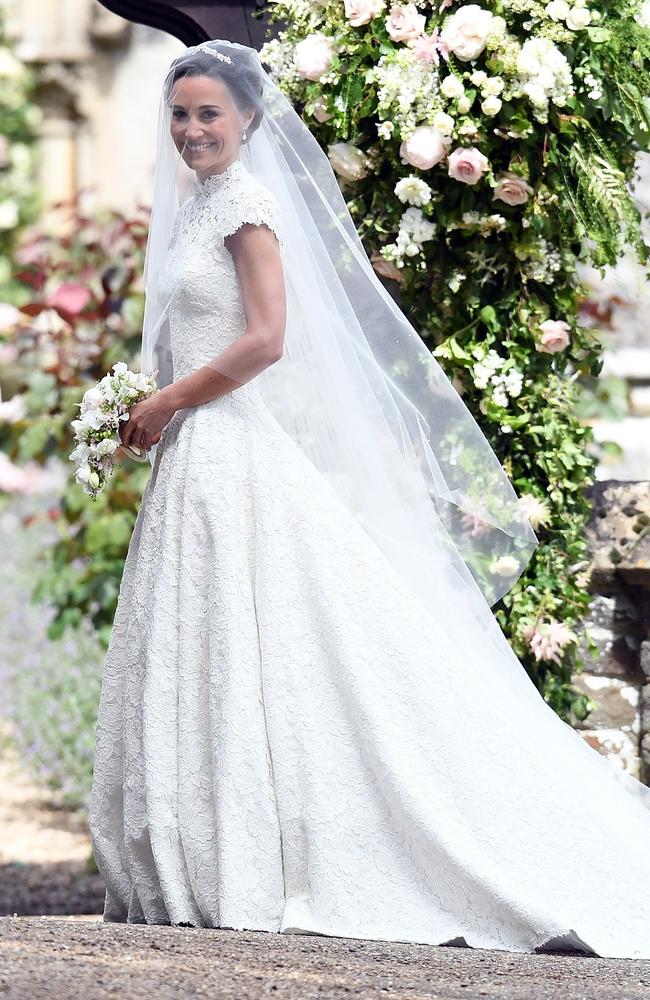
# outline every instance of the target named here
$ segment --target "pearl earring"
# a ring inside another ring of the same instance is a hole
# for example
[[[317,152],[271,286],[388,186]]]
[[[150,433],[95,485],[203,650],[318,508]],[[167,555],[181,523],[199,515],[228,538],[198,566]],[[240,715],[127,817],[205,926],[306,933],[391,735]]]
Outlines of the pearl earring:
[[[242,141],[245,141],[246,139],[246,132],[245,130],[242,134]]]

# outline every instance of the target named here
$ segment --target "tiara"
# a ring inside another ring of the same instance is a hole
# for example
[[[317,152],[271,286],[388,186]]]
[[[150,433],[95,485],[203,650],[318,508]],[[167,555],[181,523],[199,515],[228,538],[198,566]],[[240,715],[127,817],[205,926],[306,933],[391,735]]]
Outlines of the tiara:
[[[232,59],[228,56],[209,47],[205,44],[199,44],[201,45],[194,46],[188,49],[187,52],[203,51],[222,61],[232,64]]]

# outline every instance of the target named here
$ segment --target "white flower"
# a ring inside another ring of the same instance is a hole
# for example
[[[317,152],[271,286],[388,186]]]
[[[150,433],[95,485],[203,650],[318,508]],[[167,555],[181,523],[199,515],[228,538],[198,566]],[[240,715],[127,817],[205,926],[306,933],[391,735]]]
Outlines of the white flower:
[[[462,114],[468,113],[472,105],[471,99],[465,95],[461,96],[457,103],[458,111]]]
[[[419,206],[430,202],[431,198],[431,189],[429,185],[420,178],[412,175],[398,181],[393,191],[403,203]]]
[[[391,121],[383,121],[377,125],[377,131],[380,138],[385,139],[390,139],[393,133],[394,129],[394,123]]]
[[[504,80],[498,76],[487,78],[481,88],[484,95],[489,96],[497,96],[502,93],[504,86]]]
[[[440,89],[444,96],[450,99],[454,99],[460,97],[464,94],[464,88],[462,80],[453,74],[448,74],[443,80],[440,86]]]
[[[438,112],[433,119],[433,127],[444,135],[449,137],[453,132],[455,122],[451,116],[443,112]]]
[[[87,427],[96,430],[102,429],[107,424],[107,415],[100,410],[94,409],[89,409],[83,414],[82,419]]]
[[[127,372],[128,370],[126,363],[122,362],[116,362],[112,367],[112,371],[117,375],[121,375]]]
[[[490,570],[500,576],[505,577],[512,576],[519,568],[519,562],[512,556],[505,555],[490,564]]]
[[[481,104],[481,108],[484,114],[489,117],[493,117],[501,110],[502,102],[497,96],[488,96]]]
[[[555,21],[561,21],[565,19],[570,12],[571,8],[567,0],[551,0],[545,8],[547,15]]]
[[[586,7],[574,6],[569,13],[566,19],[566,25],[571,30],[580,30],[586,28],[589,24],[591,20],[591,13]]]
[[[470,61],[476,59],[485,49],[489,32],[492,26],[493,17],[492,13],[475,4],[460,6],[446,22],[441,33],[442,40],[446,43],[457,58],[463,61]]]
[[[75,472],[75,478],[78,482],[85,483],[89,483],[90,478],[93,473],[89,465],[87,464],[82,464]]]
[[[72,452],[68,456],[70,460],[83,464],[87,463],[88,457],[90,455],[91,451],[88,445],[83,442],[79,442]]]
[[[96,455],[103,456],[113,454],[119,446],[118,441],[114,438],[107,438],[98,443],[96,449]]]
[[[473,84],[481,88],[483,87],[488,79],[488,76],[486,72],[482,70],[474,70],[471,74],[470,79]]]
[[[95,386],[85,392],[80,407],[80,411],[83,416],[88,410],[98,409],[105,400],[104,394],[98,386]]]
[[[540,121],[547,121],[549,99],[559,106],[563,106],[569,97],[573,95],[573,83],[570,66],[566,58],[549,38],[540,37],[527,39],[520,50],[517,60],[517,73],[519,80],[520,92],[528,98],[533,108],[534,116]]]
[[[537,530],[540,526],[548,524],[551,518],[551,513],[547,504],[532,494],[524,494],[518,498],[517,509],[523,518],[529,520],[533,530]]]

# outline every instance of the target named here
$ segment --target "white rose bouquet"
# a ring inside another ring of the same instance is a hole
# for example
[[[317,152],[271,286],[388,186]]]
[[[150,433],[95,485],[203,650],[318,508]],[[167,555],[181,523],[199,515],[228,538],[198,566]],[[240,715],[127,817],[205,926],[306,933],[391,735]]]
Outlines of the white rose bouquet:
[[[68,457],[77,464],[75,479],[94,501],[113,471],[115,454],[120,447],[131,457],[138,461],[146,461],[147,451],[122,444],[119,435],[120,422],[128,420],[130,408],[138,402],[151,396],[157,391],[155,376],[131,372],[123,361],[112,366],[112,373],[108,373],[97,384],[86,391],[80,404],[80,416],[71,423],[78,444]]]

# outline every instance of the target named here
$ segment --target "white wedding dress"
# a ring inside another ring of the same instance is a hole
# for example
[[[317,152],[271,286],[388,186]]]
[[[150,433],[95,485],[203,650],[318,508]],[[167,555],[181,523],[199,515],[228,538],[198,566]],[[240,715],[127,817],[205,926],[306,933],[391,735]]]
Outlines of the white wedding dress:
[[[454,620],[429,615],[322,476],[273,417],[255,379],[227,395],[176,413],[164,430],[130,543],[104,672],[89,815],[95,856],[107,886],[104,920],[295,932],[524,951],[544,946],[583,950],[607,957],[650,958],[650,813],[640,783],[620,773],[544,703],[488,609],[480,627],[461,605]],[[178,292],[170,315],[175,379],[212,359],[246,327],[235,265],[222,239],[247,220],[279,231],[276,201],[238,160],[200,185],[181,209],[163,277]],[[496,661],[512,659],[513,684],[504,685]]]

